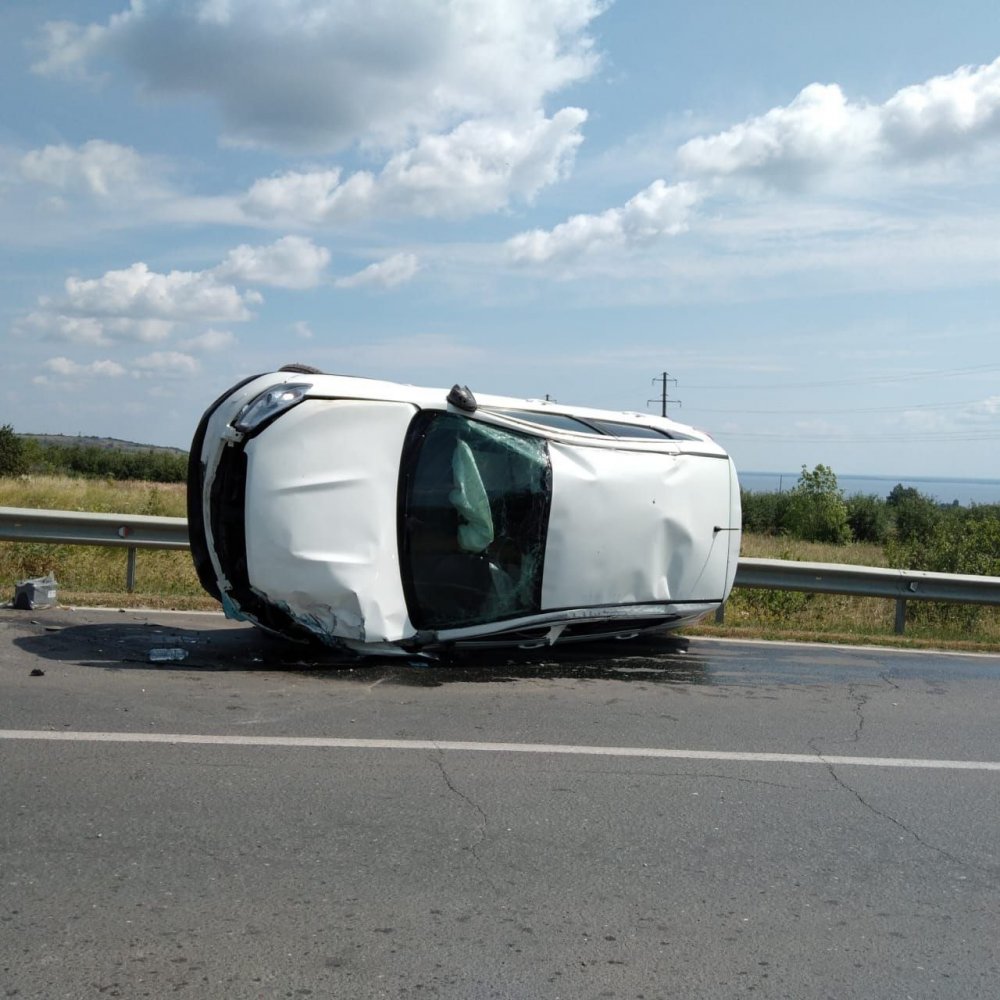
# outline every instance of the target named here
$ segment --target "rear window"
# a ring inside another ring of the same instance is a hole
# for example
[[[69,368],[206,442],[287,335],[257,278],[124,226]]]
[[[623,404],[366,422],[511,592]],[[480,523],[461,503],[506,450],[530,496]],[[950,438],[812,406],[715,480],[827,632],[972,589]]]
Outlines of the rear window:
[[[699,440],[695,437],[675,430],[667,432],[650,426],[590,417],[575,417],[558,413],[508,409],[498,409],[494,412],[520,420],[556,429],[582,434],[605,436],[637,440]]]
[[[652,427],[628,423],[588,418],[588,422],[592,424],[602,432],[606,434],[622,438],[641,439],[655,439],[659,440],[670,439],[673,435]]]
[[[606,433],[590,425],[594,422],[586,422],[570,416],[553,412],[544,412],[498,409],[494,411],[508,417],[556,429],[577,433],[594,435]]]
[[[474,625],[537,612],[540,608],[543,559],[551,496],[551,467],[545,440],[503,429],[453,413],[425,412],[416,417],[407,437],[401,465],[399,539],[402,581],[410,618],[417,628],[441,629]]]

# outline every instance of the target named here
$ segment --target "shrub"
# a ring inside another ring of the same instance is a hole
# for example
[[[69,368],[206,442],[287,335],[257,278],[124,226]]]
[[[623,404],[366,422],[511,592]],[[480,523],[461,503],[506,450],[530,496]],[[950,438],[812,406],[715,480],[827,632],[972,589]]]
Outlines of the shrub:
[[[914,488],[897,484],[888,495],[887,504],[890,509],[895,537],[900,541],[905,543],[922,538],[929,538],[943,518],[943,510],[934,499],[921,493]]]
[[[1000,516],[995,508],[972,509],[948,508],[947,512],[939,510],[939,516],[928,533],[893,539],[886,545],[886,553],[891,566],[936,572],[1000,576]],[[927,602],[909,602],[907,609],[908,618],[915,622],[921,622],[936,626],[952,626],[961,629],[973,629],[979,622],[983,613],[982,606]]]
[[[797,486],[791,491],[787,516],[787,522],[790,533],[799,539],[837,544],[847,544],[851,539],[851,530],[848,520],[847,507],[833,471],[827,466],[819,464],[810,473],[804,465]]]
[[[786,492],[755,492],[741,491],[743,531],[759,534],[779,535],[787,531],[787,516],[790,494]]]
[[[875,495],[856,494],[846,499],[847,517],[855,541],[882,544],[888,539],[891,521],[887,502]]]
[[[0,476],[16,476],[24,474],[27,470],[27,463],[22,441],[15,433],[11,425],[2,425],[0,429]]]
[[[187,471],[187,458],[185,454],[151,449],[145,450],[130,450],[92,445],[43,443],[27,439],[31,471],[44,474],[61,473],[88,478],[122,481],[137,480],[166,483],[185,482]]]

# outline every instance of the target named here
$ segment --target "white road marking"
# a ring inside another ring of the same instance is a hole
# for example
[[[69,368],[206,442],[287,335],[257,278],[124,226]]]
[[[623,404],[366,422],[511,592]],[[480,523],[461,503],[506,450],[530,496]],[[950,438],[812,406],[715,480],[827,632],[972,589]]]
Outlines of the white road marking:
[[[743,645],[785,648],[790,647],[828,651],[833,650],[856,652],[868,654],[894,654],[910,656],[916,656],[989,659],[996,661],[1000,658],[996,652],[977,652],[965,650],[887,646],[780,639],[780,640],[740,638],[731,638],[719,636],[692,635],[683,637],[697,642],[724,645]]]
[[[693,750],[657,748],[431,740],[358,739],[352,738],[177,734],[155,733],[0,730],[0,739],[69,742],[136,743],[336,749],[463,751],[482,752],[725,761],[760,763],[885,767],[890,768],[1000,771],[1000,761],[989,761],[874,757],[760,752]]]

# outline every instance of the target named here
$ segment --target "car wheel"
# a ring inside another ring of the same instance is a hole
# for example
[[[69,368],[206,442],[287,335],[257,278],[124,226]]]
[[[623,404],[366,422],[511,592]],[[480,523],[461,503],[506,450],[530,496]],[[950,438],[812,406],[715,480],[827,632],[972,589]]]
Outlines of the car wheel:
[[[321,370],[315,367],[299,363],[291,363],[285,365],[278,369],[279,372],[283,372],[303,374],[324,374]]]

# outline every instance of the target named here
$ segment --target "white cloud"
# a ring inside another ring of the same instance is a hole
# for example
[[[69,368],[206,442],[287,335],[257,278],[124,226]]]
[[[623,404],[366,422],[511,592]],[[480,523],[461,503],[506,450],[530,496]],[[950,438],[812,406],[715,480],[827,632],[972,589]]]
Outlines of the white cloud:
[[[126,369],[119,363],[109,360],[98,360],[85,365],[61,356],[49,359],[43,364],[46,369],[59,376],[75,378],[86,376],[120,377],[126,374]]]
[[[909,430],[925,432],[985,432],[998,427],[997,420],[1000,415],[1000,396],[994,395],[978,401],[959,405],[955,408],[929,409],[906,409],[893,422]]]
[[[530,201],[540,189],[564,176],[582,139],[580,128],[588,115],[579,108],[564,108],[548,119],[540,112],[514,122],[489,120],[465,121],[449,133],[425,135],[411,148],[390,158],[379,174],[361,170],[343,180],[340,169],[292,172],[256,181],[243,200],[244,210],[252,217],[313,224],[349,220],[374,214],[458,217],[501,209],[513,198]]]
[[[285,236],[269,246],[257,246],[241,245],[230,251],[224,261],[213,273],[218,277],[253,284],[260,284],[295,289],[311,288],[320,283],[322,274],[330,259],[330,250],[318,246],[308,239],[300,236]]]
[[[394,287],[412,280],[419,269],[419,261],[415,255],[407,253],[399,253],[372,264],[357,273],[336,280],[335,285],[339,288],[352,288],[366,286]]]
[[[43,28],[43,38],[40,45],[45,55],[32,67],[44,75],[60,75],[75,79],[88,78],[86,61],[102,44],[107,29],[97,25],[81,26],[69,21],[46,22]]]
[[[838,85],[813,84],[803,89],[789,105],[776,108],[715,135],[692,139],[680,147],[677,157],[680,167],[690,174],[704,176],[750,175],[776,186],[800,186],[810,179],[863,165],[893,169],[949,159],[1000,139],[1000,58],[987,66],[967,67],[900,90],[882,105],[849,102]]]
[[[845,159],[864,160],[873,148],[878,134],[877,117],[870,108],[850,105],[837,85],[812,84],[801,91],[789,105],[772,109],[765,114],[711,137],[697,137],[682,145],[678,153],[678,161],[682,169],[690,173],[706,175],[728,175],[738,173],[757,173],[775,179],[822,171]]]
[[[38,310],[28,314],[15,323],[12,331],[18,336],[40,337],[80,344],[100,345],[110,343],[104,332],[104,326],[99,320],[89,317],[64,316],[57,313]]]
[[[314,339],[315,335],[312,329],[308,323],[304,321],[297,321],[292,326],[292,330],[298,339],[309,340]]]
[[[630,199],[624,206],[610,209],[598,215],[578,215],[550,230],[538,229],[514,236],[506,244],[508,255],[517,262],[543,262],[555,259],[568,259],[594,250],[614,248],[630,249],[686,230],[692,209],[700,199],[696,186],[690,183],[668,185],[661,178]]]
[[[881,107],[882,136],[886,146],[901,158],[949,156],[978,141],[1000,137],[1000,57],[989,65],[977,67],[962,67],[950,74],[933,78],[925,83],[903,88]]]
[[[117,341],[129,340],[150,343],[162,340],[169,336],[174,324],[169,321],[154,319],[135,319],[123,317],[104,317],[69,315],[60,312],[61,305],[43,297],[39,302],[40,308],[29,313],[14,323],[13,330],[14,334],[21,337],[39,337],[43,339],[96,346],[105,346]]]
[[[966,423],[974,425],[989,424],[995,424],[1000,415],[1000,395],[992,395],[970,405],[959,413],[959,418]]]
[[[512,124],[492,121],[466,121],[447,135],[426,135],[415,148],[390,159],[380,178],[385,200],[421,215],[460,215],[503,207],[511,195],[530,201],[542,187],[559,180],[583,138],[579,131],[587,116],[581,108],[563,108],[550,119],[539,113],[528,120]]]
[[[235,347],[238,342],[233,332],[210,329],[201,334],[181,341],[177,345],[187,351],[192,351],[196,353],[215,353]]]
[[[109,271],[97,279],[67,278],[63,296],[58,298],[41,297],[37,308],[13,324],[18,336],[33,336],[93,345],[106,345],[114,341],[155,342],[166,338],[178,323],[223,321],[236,322],[251,319],[250,307],[263,301],[258,292],[221,282],[212,271],[174,271],[164,274],[151,271],[145,263],[137,262],[126,269]]]
[[[200,371],[200,366],[197,360],[189,354],[173,351],[152,353],[138,358],[134,361],[135,374],[142,376],[153,375],[179,377],[196,374]]]
[[[996,416],[1000,415],[1000,395],[993,395],[975,405],[975,412],[988,416]]]
[[[65,283],[65,298],[60,304],[62,312],[71,315],[176,321],[198,319],[238,321],[250,318],[249,305],[261,302],[259,294],[252,291],[241,292],[232,285],[220,283],[211,272],[172,271],[166,274],[151,271],[145,263],[138,262],[123,270],[108,271],[101,279],[68,278]]]
[[[813,245],[790,248],[783,260],[791,272],[839,255],[827,238],[845,223],[845,210],[798,199],[791,208],[772,197],[763,209],[756,190],[741,182],[755,179],[768,188],[802,192],[810,186],[873,191],[883,186],[933,182],[955,176],[955,164],[992,164],[985,156],[996,152],[1000,135],[1000,59],[986,66],[968,67],[901,90],[880,105],[850,102],[838,85],[810,84],[790,102],[719,133],[687,140],[676,152],[677,166],[692,180],[672,184],[660,179],[622,206],[596,214],[578,214],[549,230],[539,229],[518,234],[506,242],[507,257],[518,262],[566,261],[599,251],[628,249],[686,229],[696,205],[712,197],[729,210],[699,227],[708,241],[726,236],[726,218],[738,228],[742,219],[748,227],[741,244],[716,245],[728,255],[739,253],[751,258],[750,268],[759,266],[762,240],[767,263],[776,261],[775,246],[767,242],[769,233],[787,243],[792,234],[786,217],[789,211],[806,223]],[[887,233],[910,227],[896,214],[887,212],[866,224]],[[904,255],[908,260],[927,249],[923,242]],[[825,215],[833,228],[815,224]],[[679,261],[670,261],[676,275]]]
[[[37,308],[16,320],[11,331],[21,338],[31,337],[102,347],[117,341],[151,343],[167,339],[179,325],[244,322],[252,318],[251,308],[264,301],[258,290],[239,286],[252,283],[295,289],[311,288],[318,284],[331,256],[328,250],[303,237],[287,236],[266,247],[240,246],[231,251],[219,266],[201,271],[153,272],[143,261],[94,279],[67,278],[62,297],[40,297]],[[199,353],[227,350],[237,344],[233,333],[210,328],[179,343],[182,348]],[[166,355],[159,353],[147,356],[154,359],[171,358],[184,368],[186,355]],[[384,277],[384,283],[393,283],[391,266]]]
[[[65,144],[53,145],[30,151],[21,157],[18,166],[22,180],[70,194],[82,193],[102,199],[149,197],[161,192],[155,177],[160,171],[159,163],[142,156],[130,147],[95,139],[75,148]]]
[[[304,172],[289,171],[281,175],[255,181],[243,200],[243,207],[250,216],[269,219],[322,221],[345,213],[342,206],[367,202],[373,181],[372,175],[366,172],[355,174],[346,184],[341,184],[341,169],[333,169]]]
[[[604,0],[458,0],[371,0],[365,3],[331,3],[325,0],[198,0],[181,4],[165,0],[136,1],[103,24],[49,23],[35,71],[51,75],[85,75],[91,66],[124,65],[148,94],[173,97],[206,96],[218,106],[230,141],[295,148],[332,149],[365,138],[396,146],[414,134],[449,127],[460,120],[485,114],[518,115],[538,109],[549,94],[591,75],[598,61],[586,28],[605,6]]]

